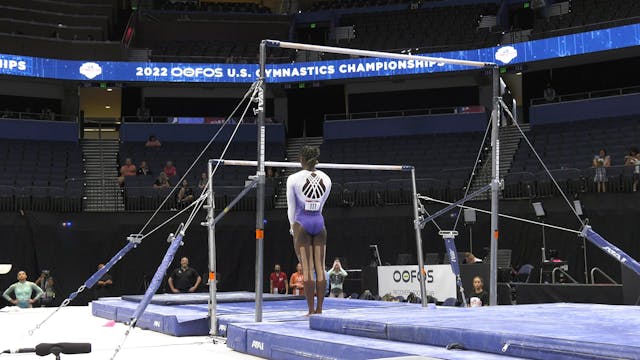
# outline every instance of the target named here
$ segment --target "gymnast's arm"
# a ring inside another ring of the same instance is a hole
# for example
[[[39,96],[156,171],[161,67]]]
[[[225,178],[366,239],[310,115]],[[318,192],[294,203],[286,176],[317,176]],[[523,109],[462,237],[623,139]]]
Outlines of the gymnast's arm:
[[[290,175],[287,179],[287,199],[288,213],[288,217],[290,224],[290,232],[292,229],[292,227],[295,220],[296,200],[295,202],[295,187],[294,189],[295,182],[296,174]]]
[[[3,296],[7,301],[13,304],[15,304],[14,299],[13,299],[8,295],[11,293],[15,291],[16,284],[12,284],[8,289],[4,291]]]
[[[332,183],[330,178],[326,173],[322,172],[322,174],[325,178],[325,182],[326,190],[322,197],[321,202],[321,207],[320,211],[322,212],[325,203],[330,194],[332,186]]]
[[[36,292],[36,296],[30,301],[32,303],[38,300],[44,293],[42,289],[37,285],[35,283],[29,282],[30,287],[31,285],[32,290]]]

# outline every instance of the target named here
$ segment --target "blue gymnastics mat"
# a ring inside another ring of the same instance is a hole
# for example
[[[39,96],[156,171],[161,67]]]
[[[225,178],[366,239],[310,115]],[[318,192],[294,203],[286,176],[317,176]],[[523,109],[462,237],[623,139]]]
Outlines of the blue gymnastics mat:
[[[431,359],[474,360],[480,359],[493,360],[520,359],[518,358],[470,351],[448,350],[443,347],[405,343],[386,340],[375,339],[311,330],[306,322],[300,322],[281,324],[265,322],[261,323],[235,323],[228,326],[227,346],[237,351],[269,359],[346,359],[350,360],[387,358],[405,356],[419,356]]]
[[[183,293],[179,294],[156,294],[152,297],[151,304],[162,305],[174,305],[197,304],[207,304],[209,299],[209,293]],[[255,292],[238,291],[236,292],[218,292],[216,298],[218,303],[239,302],[255,302]],[[284,295],[267,293],[263,295],[263,301],[280,301],[287,300],[304,299],[304,296],[292,295]],[[137,302],[142,301],[143,295],[123,295],[122,300]]]
[[[329,314],[310,317],[310,329],[336,334],[342,334],[437,346],[458,343],[471,350],[542,360],[591,359],[640,359],[640,307],[632,306],[557,303],[547,304],[484,307],[478,308],[450,308],[440,307],[436,309],[418,308],[410,312],[399,308],[374,311],[363,309],[355,309],[336,316]]]
[[[139,321],[137,326],[175,336],[209,335],[208,304],[160,305],[150,304]],[[263,320],[273,322],[307,321],[309,319],[303,316],[307,311],[306,300],[288,300],[284,299],[279,301],[264,301],[263,306]],[[255,318],[255,302],[221,302],[217,307],[218,328],[216,333],[221,336],[226,336],[227,324],[239,322],[253,322]],[[117,298],[103,298],[92,302],[92,315],[120,322],[129,322],[138,303]],[[405,308],[411,304],[390,303],[377,301],[326,298],[325,307],[327,313],[347,311],[370,308]]]

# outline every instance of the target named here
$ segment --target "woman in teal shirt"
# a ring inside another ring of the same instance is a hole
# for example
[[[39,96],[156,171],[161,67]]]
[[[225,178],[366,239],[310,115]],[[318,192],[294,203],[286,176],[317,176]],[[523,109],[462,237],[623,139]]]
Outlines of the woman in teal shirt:
[[[22,308],[31,308],[33,303],[37,301],[43,294],[43,290],[38,286],[35,283],[27,281],[27,275],[25,271],[20,271],[17,276],[18,282],[12,285],[3,293],[3,297],[12,304]],[[13,292],[15,299],[8,295]],[[34,290],[36,295],[32,298]]]

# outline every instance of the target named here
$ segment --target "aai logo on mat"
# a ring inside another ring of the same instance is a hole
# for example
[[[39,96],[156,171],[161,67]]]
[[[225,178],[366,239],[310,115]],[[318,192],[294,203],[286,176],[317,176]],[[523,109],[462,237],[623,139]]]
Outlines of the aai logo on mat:
[[[495,58],[505,64],[509,63],[518,56],[518,52],[517,51],[514,47],[510,46],[505,46],[498,49],[495,55]]]
[[[254,350],[255,349],[259,350],[264,351],[264,343],[256,340],[253,340],[251,346]]]
[[[102,69],[100,65],[94,62],[86,62],[88,63],[83,63],[79,69],[80,74],[81,74],[88,78],[88,79],[92,79],[101,74],[102,74]]]

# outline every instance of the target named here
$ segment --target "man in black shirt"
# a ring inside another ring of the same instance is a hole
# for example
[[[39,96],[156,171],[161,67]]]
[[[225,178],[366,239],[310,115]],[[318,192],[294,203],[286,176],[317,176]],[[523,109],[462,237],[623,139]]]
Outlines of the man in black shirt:
[[[111,296],[111,289],[113,282],[111,275],[106,272],[95,285],[94,290],[94,295],[95,299],[103,297],[107,297]],[[102,269],[106,265],[102,264],[98,264],[98,270]]]
[[[195,269],[189,267],[189,261],[187,257],[182,257],[180,263],[180,267],[175,269],[169,277],[168,282],[170,289],[172,293],[191,293],[197,290],[201,282],[201,277]]]

